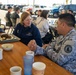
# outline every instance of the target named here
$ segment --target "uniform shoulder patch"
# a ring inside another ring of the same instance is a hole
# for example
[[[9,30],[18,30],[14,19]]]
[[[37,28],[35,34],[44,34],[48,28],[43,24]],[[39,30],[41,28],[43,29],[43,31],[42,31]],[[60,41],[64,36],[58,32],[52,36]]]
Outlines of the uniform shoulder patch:
[[[67,45],[64,47],[64,51],[67,53],[71,53],[72,51],[72,46],[71,45]]]

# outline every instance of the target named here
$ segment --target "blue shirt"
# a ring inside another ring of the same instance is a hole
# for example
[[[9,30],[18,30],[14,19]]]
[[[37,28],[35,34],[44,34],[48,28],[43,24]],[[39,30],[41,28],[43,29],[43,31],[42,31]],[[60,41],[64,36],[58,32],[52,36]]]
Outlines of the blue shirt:
[[[21,39],[21,42],[27,45],[30,41],[31,40],[35,39],[34,40],[36,41],[37,45],[42,46],[42,42],[40,34],[38,29],[35,25],[31,24],[32,25],[28,27],[24,27],[24,25],[22,25],[19,23],[16,27],[13,33],[15,35]]]

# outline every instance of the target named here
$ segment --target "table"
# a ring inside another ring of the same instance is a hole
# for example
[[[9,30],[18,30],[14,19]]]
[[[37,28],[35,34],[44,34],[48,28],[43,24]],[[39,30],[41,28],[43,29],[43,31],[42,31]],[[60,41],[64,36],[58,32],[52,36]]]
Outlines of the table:
[[[3,51],[3,58],[4,59],[0,60],[0,75],[10,75],[10,70],[9,72],[10,67],[15,66],[21,66],[22,68],[22,75],[24,75],[24,72],[23,67],[24,69],[23,64],[23,56],[24,56],[26,51],[30,49],[27,47],[27,46],[20,42],[15,42],[11,44],[14,44],[14,48],[10,51]],[[74,75],[72,74],[66,70],[55,63],[43,56],[35,56],[35,61],[40,61],[45,63],[46,64],[45,75]],[[1,43],[0,46],[1,48]]]

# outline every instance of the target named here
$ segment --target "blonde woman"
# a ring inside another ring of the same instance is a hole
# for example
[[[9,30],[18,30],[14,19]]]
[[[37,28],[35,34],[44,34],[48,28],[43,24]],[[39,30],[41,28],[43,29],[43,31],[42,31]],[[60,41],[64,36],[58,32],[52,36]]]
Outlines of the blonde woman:
[[[31,23],[31,17],[29,13],[27,12],[23,12],[21,16],[21,22],[18,24],[17,25],[13,33],[15,35],[21,39],[21,42],[27,45],[29,42],[29,41],[34,39],[39,46],[42,46],[42,42],[40,34],[38,29],[35,25]]]

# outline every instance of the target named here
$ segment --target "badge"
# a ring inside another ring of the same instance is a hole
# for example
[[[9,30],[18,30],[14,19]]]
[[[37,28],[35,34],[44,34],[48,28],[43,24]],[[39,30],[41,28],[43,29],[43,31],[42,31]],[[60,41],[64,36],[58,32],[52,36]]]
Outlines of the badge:
[[[72,46],[70,45],[66,45],[64,49],[65,52],[67,53],[71,53],[72,49]]]
[[[19,30],[17,30],[17,33],[19,33]]]
[[[28,32],[30,33],[25,34],[28,36],[32,36],[32,33]]]

